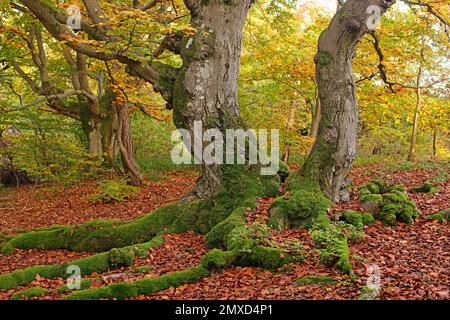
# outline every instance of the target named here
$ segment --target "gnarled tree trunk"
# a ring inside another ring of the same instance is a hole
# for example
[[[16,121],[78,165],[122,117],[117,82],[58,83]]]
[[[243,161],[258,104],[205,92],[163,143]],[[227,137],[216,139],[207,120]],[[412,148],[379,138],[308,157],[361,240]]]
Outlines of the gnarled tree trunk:
[[[302,169],[299,173],[309,179],[316,181],[327,196],[335,202],[348,199],[346,188],[347,176],[351,168],[356,155],[356,144],[358,117],[358,111],[352,65],[356,47],[361,38],[369,31],[369,23],[374,13],[367,9],[372,5],[378,6],[382,15],[396,0],[348,0],[342,6],[332,20],[329,26],[320,36],[317,55],[315,59],[316,65],[316,75],[321,107],[321,119],[316,141]]]
[[[174,89],[173,105],[174,109],[174,121],[177,128],[187,129],[193,137],[194,129],[194,121],[202,121],[204,130],[216,128],[224,132],[228,128],[244,128],[238,109],[237,87],[240,63],[240,57],[244,25],[252,0],[232,0],[228,1],[218,0],[203,1],[199,0],[185,0],[186,4],[191,13],[192,19],[191,24],[196,30],[196,36],[184,36],[181,45],[181,55],[183,59],[183,66],[176,78]],[[200,177],[193,193],[196,197],[207,198],[215,195],[218,191],[223,182],[221,165],[215,164],[207,165],[203,163]]]

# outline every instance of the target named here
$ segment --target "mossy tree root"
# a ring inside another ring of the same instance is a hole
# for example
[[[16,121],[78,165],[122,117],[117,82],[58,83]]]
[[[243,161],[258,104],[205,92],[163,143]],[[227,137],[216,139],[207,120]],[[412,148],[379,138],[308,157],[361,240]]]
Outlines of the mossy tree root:
[[[105,220],[92,221],[78,226],[55,226],[28,232],[4,239],[0,249],[2,253],[8,254],[13,252],[14,248],[27,249],[37,248],[45,250],[58,249],[65,249],[74,251],[103,252],[115,248],[119,248],[148,241],[157,235],[165,233],[180,233],[193,230],[199,233],[206,234],[216,225],[225,219],[238,207],[244,207],[254,202],[255,197],[274,196],[278,195],[279,185],[279,178],[261,176],[255,169],[244,166],[230,166],[223,174],[224,184],[216,196],[210,199],[200,199],[187,202],[180,201],[160,208],[149,214],[132,221],[124,222]]]
[[[73,292],[66,296],[65,299],[72,300],[85,300],[108,299],[123,299],[136,297],[140,295],[155,293],[166,289],[196,282],[210,274],[210,272],[202,266],[197,266],[185,270],[166,274],[156,278],[148,278],[132,282],[125,282],[117,283],[102,287],[83,290]]]
[[[161,237],[156,237],[150,241],[137,245],[117,249],[113,249],[108,252],[101,253],[91,256],[56,265],[40,265],[18,270],[8,274],[0,275],[0,289],[14,289],[20,286],[27,285],[36,279],[36,276],[39,275],[47,279],[60,278],[64,278],[69,275],[67,272],[69,266],[76,266],[80,268],[81,275],[89,275],[94,272],[101,273],[116,269],[133,265],[136,256],[143,257],[147,256],[149,249],[156,246],[162,245],[164,241]]]

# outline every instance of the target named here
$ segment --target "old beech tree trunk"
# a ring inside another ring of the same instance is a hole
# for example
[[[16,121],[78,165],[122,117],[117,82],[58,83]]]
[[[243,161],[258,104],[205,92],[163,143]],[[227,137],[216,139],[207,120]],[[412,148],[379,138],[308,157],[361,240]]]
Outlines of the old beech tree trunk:
[[[193,134],[194,121],[202,121],[204,130],[212,128],[217,128],[223,132],[227,128],[244,128],[239,112],[238,106],[237,89],[243,31],[244,25],[252,0],[211,0],[207,1],[197,0],[184,0],[192,16],[191,24],[196,30],[196,36],[184,36],[180,49],[183,60],[183,66],[176,78],[173,98],[174,116],[174,121],[177,127],[187,129]],[[202,164],[201,175],[193,192],[196,197],[207,198],[215,195],[222,184],[222,174],[223,166]]]
[[[358,116],[357,101],[355,91],[355,82],[353,76],[352,61],[355,56],[355,50],[359,41],[369,30],[368,23],[373,17],[371,12],[367,10],[371,5],[377,5],[381,10],[382,15],[396,0],[348,0],[342,6],[332,20],[329,26],[320,36],[317,55],[315,59],[316,65],[316,73],[321,109],[321,119],[317,139],[300,173],[307,178],[316,180],[325,194],[332,200],[336,202],[348,199],[348,194],[346,190],[346,180],[355,158]]]

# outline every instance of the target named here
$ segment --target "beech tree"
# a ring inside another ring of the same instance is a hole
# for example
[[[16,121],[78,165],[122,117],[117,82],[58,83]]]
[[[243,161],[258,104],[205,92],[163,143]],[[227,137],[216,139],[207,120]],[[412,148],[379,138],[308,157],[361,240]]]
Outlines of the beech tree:
[[[61,60],[65,60],[65,64],[70,71],[71,88],[66,90],[64,79],[51,76],[48,69],[48,53],[49,43],[46,42],[40,29],[33,22],[26,30],[12,29],[6,32],[2,40],[3,51],[8,50],[13,53],[8,54],[4,63],[18,75],[34,94],[40,97],[31,102],[18,106],[10,107],[1,111],[5,113],[18,111],[37,106],[39,110],[69,117],[81,122],[83,130],[88,140],[88,153],[100,159],[105,152],[107,156],[106,162],[118,172],[128,177],[130,183],[134,185],[141,185],[142,179],[134,157],[134,152],[131,137],[130,117],[128,107],[117,105],[117,95],[108,84],[109,83],[102,72],[90,78],[87,62],[87,57],[79,52],[74,52],[63,44],[59,50],[52,50],[50,54],[55,55]],[[29,54],[39,76],[37,80],[25,71],[29,62],[25,59]],[[117,163],[117,159],[119,153],[121,154],[124,173]],[[9,47],[10,42],[22,48]],[[20,41],[26,42],[24,47],[19,45]],[[15,90],[11,82],[11,90]],[[97,88],[92,88],[94,83]]]

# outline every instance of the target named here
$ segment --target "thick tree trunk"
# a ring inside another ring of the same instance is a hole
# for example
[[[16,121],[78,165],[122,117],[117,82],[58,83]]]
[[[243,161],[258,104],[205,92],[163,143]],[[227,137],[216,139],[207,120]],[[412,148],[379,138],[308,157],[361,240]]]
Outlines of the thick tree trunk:
[[[363,35],[369,31],[368,23],[372,17],[368,8],[372,5],[378,6],[382,15],[395,1],[383,0],[348,0],[342,6],[332,20],[329,26],[320,36],[317,55],[315,59],[316,63],[316,74],[321,106],[321,119],[316,141],[302,169],[299,173],[309,179],[316,180],[323,192],[332,200],[336,202],[349,199],[346,187],[347,176],[351,168],[356,155],[356,144],[358,117],[358,111],[352,65],[356,47]]]
[[[102,137],[102,120],[98,114],[91,112],[92,109],[88,102],[84,102],[80,101],[80,122],[81,120],[83,130],[87,138],[88,144],[88,148],[89,154],[98,156],[100,158],[103,152]]]
[[[252,0],[232,0],[228,1],[218,0],[201,1],[197,0],[185,0],[186,4],[191,13],[192,19],[191,23],[197,33],[193,36],[184,36],[181,45],[181,55],[183,59],[183,66],[176,79],[175,84],[173,103],[174,111],[174,121],[177,128],[187,129],[193,137],[194,129],[194,121],[202,121],[204,130],[216,128],[223,132],[228,128],[244,128],[238,109],[237,87],[240,63],[240,57],[242,42],[243,28]],[[215,164],[208,165],[203,162],[201,170],[201,175],[193,192],[194,196],[201,198],[208,198],[215,195],[219,190],[223,182],[221,165]]]

